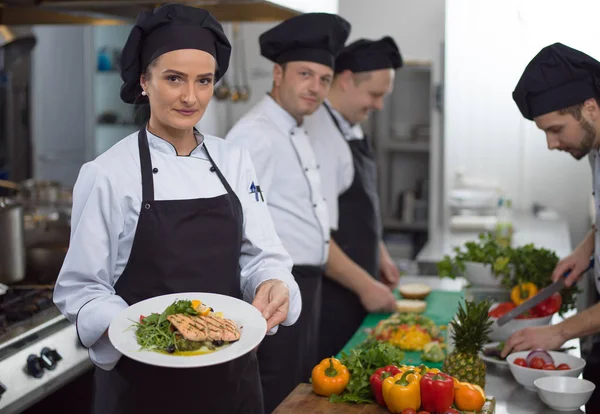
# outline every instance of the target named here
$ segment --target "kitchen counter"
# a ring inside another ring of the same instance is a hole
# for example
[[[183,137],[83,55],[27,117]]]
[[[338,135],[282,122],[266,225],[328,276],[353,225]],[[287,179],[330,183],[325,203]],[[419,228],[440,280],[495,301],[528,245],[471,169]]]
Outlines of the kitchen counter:
[[[561,412],[552,410],[541,401],[535,392],[528,391],[516,382],[507,367],[500,367],[487,364],[486,389],[486,394],[495,400],[495,414],[552,414]],[[302,414],[307,412],[320,413],[381,413],[388,412],[374,405],[352,406],[352,410],[348,405],[340,404],[330,404],[324,399],[316,398],[309,390],[308,385],[302,384],[276,409],[275,414]],[[459,278],[455,280],[443,279],[432,276],[402,276],[400,285],[410,283],[426,283],[435,290],[462,291],[466,284],[466,280]],[[580,341],[577,339],[566,342],[565,346],[576,348],[567,352],[580,358]],[[555,315],[551,323],[560,323],[561,318]],[[583,409],[573,413],[584,413]]]
[[[532,243],[536,246],[555,251],[558,257],[563,258],[572,252],[571,238],[568,224],[564,219],[550,220],[539,219],[530,214],[516,213],[514,217],[514,224],[513,245],[520,245]],[[458,247],[469,241],[476,240],[481,231],[451,231],[447,229],[442,229],[429,235],[429,240],[417,256],[416,260],[421,267],[434,265],[442,259],[444,255],[450,254],[454,247]],[[425,267],[428,271],[420,270],[425,274],[436,274],[429,267]]]

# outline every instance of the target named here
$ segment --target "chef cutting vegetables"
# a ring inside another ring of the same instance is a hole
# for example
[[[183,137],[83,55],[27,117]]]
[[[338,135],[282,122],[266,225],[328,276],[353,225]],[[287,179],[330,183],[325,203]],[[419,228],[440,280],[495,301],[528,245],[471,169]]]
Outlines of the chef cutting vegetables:
[[[319,173],[319,166],[303,123],[304,117],[314,112],[326,97],[332,80],[335,57],[343,47],[350,30],[350,24],[337,15],[322,13],[308,13],[287,20],[261,35],[259,39],[261,54],[274,63],[272,90],[239,121],[227,135],[226,139],[247,149],[256,167],[261,186],[267,193],[265,199],[272,215],[276,230],[286,249],[291,255],[294,263],[293,272],[302,294],[302,313],[294,327],[280,327],[277,335],[265,339],[259,348],[258,354],[266,411],[271,412],[299,383],[308,381],[312,368],[317,361],[317,342],[322,274],[329,252],[329,218]]]
[[[600,216],[600,117],[600,62],[584,53],[560,43],[556,43],[543,48],[527,65],[513,93],[513,97],[522,115],[529,120],[533,120],[538,128],[545,132],[549,149],[567,152],[576,160],[580,160],[587,155],[591,164],[597,224]],[[517,332],[509,338],[502,353],[503,358],[510,352],[537,348],[558,349],[568,340],[600,333],[600,304],[597,304],[556,325],[528,328]],[[572,253],[558,263],[552,275],[554,282],[570,271],[564,282],[567,287],[576,283],[589,267],[590,257],[594,257],[594,279],[598,291],[600,291],[600,238],[597,228],[593,227]],[[600,343],[595,343],[583,373],[584,378],[600,385]],[[586,412],[595,413],[600,411],[600,393],[594,393],[586,406]]]
[[[113,318],[128,306],[149,298],[172,293],[189,292],[218,293],[251,302],[267,320],[267,328],[273,330],[278,324],[293,325],[301,312],[300,290],[291,273],[291,259],[276,234],[266,204],[257,200],[249,189],[260,185],[248,152],[220,139],[199,133],[194,127],[202,117],[213,94],[214,85],[228,69],[231,47],[220,25],[206,10],[177,4],[170,4],[139,14],[122,52],[120,70],[123,81],[120,94],[124,103],[149,105],[149,118],[140,131],[125,138],[97,158],[82,167],[74,191],[71,240],[69,249],[55,287],[54,300],[61,311],[76,325],[79,338],[96,366],[94,381],[94,413],[187,412],[196,404],[206,413],[264,413],[256,353],[252,352],[224,364],[194,369],[161,368],[140,363],[121,355],[112,345],[105,333]]]
[[[382,240],[380,211],[377,187],[377,168],[370,138],[364,134],[360,125],[373,110],[382,110],[384,99],[393,89],[395,70],[402,66],[402,57],[396,44],[391,37],[384,37],[378,40],[360,39],[345,47],[336,59],[334,79],[326,101],[315,113],[306,119],[306,126],[320,166],[321,177],[329,211],[332,233],[329,256],[322,289],[320,330],[319,337],[319,358],[325,358],[338,353],[357,330],[368,312],[386,311],[393,312],[396,308],[395,298],[389,287],[395,287],[399,278],[399,273]]]

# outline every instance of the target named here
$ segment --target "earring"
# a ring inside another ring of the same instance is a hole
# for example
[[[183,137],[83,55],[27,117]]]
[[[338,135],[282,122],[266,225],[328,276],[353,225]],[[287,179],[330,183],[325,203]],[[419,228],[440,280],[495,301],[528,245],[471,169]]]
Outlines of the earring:
[[[142,91],[141,95],[142,93],[142,96],[147,96],[147,95],[146,91]]]

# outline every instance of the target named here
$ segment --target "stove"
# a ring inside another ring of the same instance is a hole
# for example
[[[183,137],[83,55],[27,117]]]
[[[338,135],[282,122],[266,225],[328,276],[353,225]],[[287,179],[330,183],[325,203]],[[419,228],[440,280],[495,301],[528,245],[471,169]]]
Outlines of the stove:
[[[87,350],[79,342],[75,327],[61,314],[52,301],[53,285],[11,285],[6,293],[0,296],[0,413],[19,413],[63,386],[87,370],[92,366]]]

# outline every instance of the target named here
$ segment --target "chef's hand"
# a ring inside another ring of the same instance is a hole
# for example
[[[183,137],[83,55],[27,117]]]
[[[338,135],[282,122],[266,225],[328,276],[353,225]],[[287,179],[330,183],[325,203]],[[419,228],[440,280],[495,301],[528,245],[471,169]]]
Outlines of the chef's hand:
[[[260,284],[257,291],[252,305],[259,310],[267,321],[267,332],[287,319],[289,304],[289,290],[287,286],[283,281],[275,279],[271,279]]]
[[[565,280],[565,286],[569,287],[578,281],[589,265],[590,259],[590,255],[583,251],[576,249],[570,255],[559,261],[552,274],[552,279],[554,282],[560,279],[569,269],[571,272]]]
[[[382,282],[386,285],[393,289],[397,286],[400,278],[400,273],[395,263],[387,253],[387,251],[382,250],[380,257],[380,273]]]
[[[504,348],[501,353],[502,358],[505,358],[509,353],[539,348],[549,350],[559,349],[566,341],[557,325],[550,325],[546,326],[532,327],[515,332],[506,342]]]
[[[387,286],[375,279],[369,278],[369,282],[360,290],[360,299],[362,304],[368,312],[392,312],[396,311],[396,298]]]

